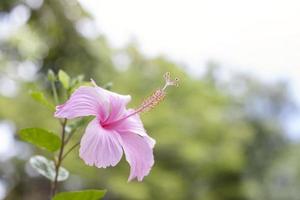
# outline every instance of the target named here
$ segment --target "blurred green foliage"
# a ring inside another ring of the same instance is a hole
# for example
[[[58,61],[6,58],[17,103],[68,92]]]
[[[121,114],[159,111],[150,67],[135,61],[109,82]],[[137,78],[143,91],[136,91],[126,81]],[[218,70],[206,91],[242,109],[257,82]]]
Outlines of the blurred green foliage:
[[[278,173],[282,168],[280,159],[288,159],[286,155],[290,148],[282,127],[282,117],[292,104],[285,85],[280,83],[267,85],[245,75],[236,75],[226,82],[218,80],[218,67],[208,67],[207,73],[202,78],[196,79],[187,74],[181,66],[163,57],[147,58],[139,50],[137,44],[131,43],[122,49],[112,49],[103,35],[93,38],[88,38],[81,34],[76,27],[80,20],[93,20],[75,0],[44,0],[38,8],[31,5],[40,1],[2,0],[0,3],[1,21],[18,6],[22,6],[29,11],[29,19],[8,37],[0,39],[0,78],[8,77],[15,81],[19,89],[17,96],[11,97],[0,96],[0,119],[12,121],[18,129],[28,127],[44,127],[56,133],[59,129],[51,111],[31,100],[28,91],[47,90],[46,98],[55,103],[50,92],[52,87],[47,80],[47,73],[50,68],[56,73],[61,68],[73,77],[83,74],[88,82],[91,77],[100,85],[109,84],[112,90],[124,94],[130,94],[133,98],[130,107],[135,107],[154,90],[162,84],[162,76],[167,70],[181,79],[179,89],[169,89],[167,99],[156,109],[142,116],[146,130],[157,142],[155,149],[155,164],[150,174],[141,182],[127,182],[129,168],[124,159],[115,168],[101,169],[86,166],[79,157],[77,150],[65,160],[63,166],[73,174],[66,183],[60,185],[60,190],[72,190],[88,188],[107,189],[106,199],[139,200],[157,199],[172,200],[192,199],[211,200],[280,199],[297,199],[300,195],[288,196],[280,192],[284,186],[276,184],[270,180],[278,179]],[[24,158],[13,157],[12,159],[0,162],[0,178],[8,183],[8,200],[24,200],[45,199],[49,193],[47,180],[32,175]],[[15,73],[18,65],[26,62],[33,63],[39,70],[34,80],[22,80]],[[81,133],[73,137],[73,144],[80,139]],[[67,96],[59,90],[60,102]],[[31,149],[37,153],[48,154],[36,149]],[[62,73],[61,78],[68,79]],[[282,198],[274,195],[280,193]],[[15,166],[9,170],[8,166]]]

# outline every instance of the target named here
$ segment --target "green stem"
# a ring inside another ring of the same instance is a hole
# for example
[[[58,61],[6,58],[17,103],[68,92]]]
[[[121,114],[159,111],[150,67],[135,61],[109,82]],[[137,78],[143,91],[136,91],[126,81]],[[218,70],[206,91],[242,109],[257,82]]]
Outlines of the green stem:
[[[51,81],[52,93],[53,91],[54,99],[57,106],[59,103],[57,92],[55,85],[55,81]]]
[[[55,178],[52,185],[51,191],[51,195],[52,197],[56,194],[58,179],[59,169],[62,163],[63,154],[65,143],[65,128],[67,123],[67,119],[64,119],[63,123],[62,124],[61,145],[58,157],[58,159],[55,165]]]
[[[73,150],[78,146],[80,145],[80,142],[78,142],[72,146],[62,157],[62,159],[63,161],[65,157]]]
[[[78,129],[76,128],[72,130],[67,137],[65,141],[65,144],[67,144],[76,131]]]

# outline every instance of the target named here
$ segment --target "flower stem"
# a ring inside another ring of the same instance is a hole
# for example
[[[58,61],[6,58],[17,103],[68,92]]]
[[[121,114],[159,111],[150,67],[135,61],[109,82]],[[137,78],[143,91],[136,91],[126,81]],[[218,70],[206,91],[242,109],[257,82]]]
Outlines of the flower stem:
[[[65,157],[73,150],[81,143],[79,142],[78,142],[72,146],[62,157],[62,159],[63,161]]]
[[[51,86],[54,98],[56,105],[60,104],[59,103],[57,92],[56,85],[55,87],[55,82],[53,81],[51,81]]]
[[[56,193],[57,188],[58,180],[59,169],[62,163],[64,147],[65,145],[65,128],[67,123],[67,119],[64,119],[63,123],[62,124],[61,141],[61,145],[59,153],[57,162],[55,162],[55,178],[52,185],[51,190],[51,196],[53,197]]]
[[[65,141],[65,145],[69,142],[71,138],[77,130],[77,128],[76,128],[72,130],[66,138]]]

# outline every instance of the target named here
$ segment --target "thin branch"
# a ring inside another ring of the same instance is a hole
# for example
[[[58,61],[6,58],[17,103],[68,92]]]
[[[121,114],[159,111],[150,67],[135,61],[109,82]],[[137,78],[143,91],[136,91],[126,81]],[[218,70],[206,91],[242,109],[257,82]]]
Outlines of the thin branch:
[[[67,123],[67,119],[64,119],[63,123],[62,124],[62,128],[61,141],[61,145],[57,161],[55,167],[55,178],[52,186],[51,193],[52,198],[55,195],[57,188],[58,179],[59,169],[61,165],[62,161],[62,158],[65,144],[64,140],[65,142],[65,128]]]
[[[65,157],[73,150],[78,146],[80,145],[80,142],[78,142],[72,146],[62,157],[62,159],[63,161]]]
[[[63,143],[67,144],[78,128],[76,128],[72,130],[69,134],[65,140],[65,142]]]

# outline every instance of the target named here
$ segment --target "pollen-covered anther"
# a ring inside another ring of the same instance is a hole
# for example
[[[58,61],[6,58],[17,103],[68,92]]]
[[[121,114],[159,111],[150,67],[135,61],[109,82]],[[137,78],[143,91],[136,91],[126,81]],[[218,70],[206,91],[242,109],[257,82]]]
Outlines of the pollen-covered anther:
[[[152,109],[160,103],[165,98],[166,94],[166,92],[165,91],[168,86],[174,86],[178,87],[179,85],[179,79],[176,77],[175,79],[171,79],[170,72],[168,72],[164,74],[165,83],[164,87],[157,89],[151,96],[144,100],[140,107],[135,111],[140,112],[146,112]]]
[[[149,111],[159,104],[164,99],[166,95],[165,91],[161,89],[157,89],[151,96],[144,100],[139,109],[141,113],[142,112],[146,112]]]

